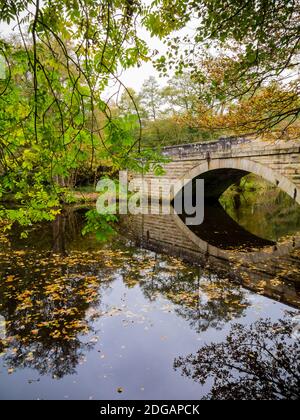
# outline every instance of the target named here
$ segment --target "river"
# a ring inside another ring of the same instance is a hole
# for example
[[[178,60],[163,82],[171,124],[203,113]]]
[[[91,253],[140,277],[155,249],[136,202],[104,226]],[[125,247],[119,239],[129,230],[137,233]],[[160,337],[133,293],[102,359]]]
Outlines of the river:
[[[292,399],[299,398],[300,279],[300,209],[279,190],[271,189],[259,195],[248,192],[229,194],[218,204],[205,208],[205,223],[190,229],[178,215],[141,215],[122,217],[114,235],[104,242],[97,242],[92,234],[81,236],[86,206],[67,207],[52,223],[41,224],[31,229],[28,238],[20,239],[19,231],[14,229],[0,248],[0,399],[120,399],[283,398]]]

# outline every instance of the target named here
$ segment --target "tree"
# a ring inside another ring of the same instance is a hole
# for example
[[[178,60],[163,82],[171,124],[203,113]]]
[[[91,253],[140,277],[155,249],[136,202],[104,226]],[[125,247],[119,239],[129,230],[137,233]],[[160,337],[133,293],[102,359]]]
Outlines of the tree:
[[[196,19],[196,27],[193,37],[189,34],[184,37],[175,36],[167,41],[169,46],[166,54],[158,59],[157,66],[163,73],[167,74],[169,66],[179,72],[188,67],[198,81],[200,86],[205,87],[207,105],[225,106],[233,101],[254,96],[261,88],[268,87],[271,82],[276,81],[288,95],[287,99],[275,109],[264,107],[269,116],[259,121],[259,132],[264,124],[268,130],[276,121],[290,125],[297,120],[300,110],[298,99],[292,99],[299,94],[299,78],[297,72],[299,64],[300,40],[299,30],[300,14],[300,1],[279,0],[275,2],[261,0],[243,0],[239,2],[232,0],[225,3],[218,0],[202,0],[197,2],[187,1],[164,1],[163,4],[153,6],[151,13],[147,20],[149,27],[153,34],[157,34],[163,37],[171,33],[172,21],[176,29],[184,27],[186,23]],[[214,74],[207,72],[207,64],[216,58],[220,61],[219,71]],[[159,28],[162,24],[164,28],[162,33]],[[169,12],[176,9],[175,15]],[[282,124],[281,131],[286,128]],[[285,105],[289,108],[287,113]],[[288,83],[289,79],[294,82]]]
[[[196,109],[198,100],[199,93],[198,89],[199,87],[194,81],[189,73],[184,73],[173,76],[173,78],[169,80],[167,86],[163,88],[161,94],[164,100],[167,107],[166,111],[171,115],[177,115],[183,113],[192,113]]]
[[[121,67],[125,69],[147,59],[148,49],[144,41],[137,36],[136,23],[144,9],[140,1],[124,2],[119,0],[89,1],[47,1],[42,3],[38,0],[33,3],[27,1],[9,2],[0,0],[1,21],[7,23],[15,22],[19,32],[17,40],[0,39],[0,51],[6,62],[6,78],[0,80],[0,111],[1,115],[0,136],[0,173],[1,177],[0,196],[9,194],[20,208],[12,210],[3,203],[0,207],[0,218],[15,222],[27,225],[42,220],[54,218],[61,206],[69,181],[83,164],[95,168],[103,161],[111,161],[113,168],[132,167],[136,170],[142,170],[141,159],[151,160],[151,151],[140,149],[141,134],[134,138],[131,132],[133,122],[137,126],[139,122],[113,116],[104,94],[110,80],[127,90],[119,79],[117,70]]]
[[[143,84],[140,94],[140,99],[141,103],[144,107],[148,117],[151,121],[156,121],[160,115],[162,104],[163,106],[163,101],[159,84],[153,76],[150,76]]]
[[[207,130],[213,132],[218,132],[229,135],[247,135],[252,134],[259,135],[268,139],[280,137],[287,139],[294,139],[299,137],[300,129],[299,119],[294,113],[296,107],[300,106],[300,98],[295,88],[290,86],[283,86],[275,82],[273,82],[268,85],[257,90],[255,95],[248,95],[231,102],[226,103],[222,102],[217,103],[212,106],[208,106],[204,99],[198,101],[198,104],[195,112],[188,112],[177,119],[183,125],[188,125],[200,130]]]
[[[136,115],[142,113],[142,108],[140,102],[140,96],[136,93],[134,89],[129,87],[129,88],[122,93],[120,100],[116,105],[118,108],[118,115],[123,116],[130,114]]]
[[[17,40],[0,39],[0,52],[6,64],[6,77],[0,80],[0,172],[1,176],[0,195],[9,193],[22,208],[17,211],[0,206],[0,218],[27,224],[54,217],[64,199],[65,188],[80,168],[88,166],[94,171],[100,162],[110,162],[114,169],[127,168],[141,171],[152,166],[148,163],[160,157],[141,146],[143,120],[135,106],[135,118],[114,114],[109,101],[105,99],[105,91],[110,82],[115,82],[118,91],[124,90],[135,104],[134,99],[118,76],[119,70],[137,66],[151,58],[150,49],[138,35],[139,25],[168,42],[167,53],[157,60],[157,68],[165,75],[173,68],[177,74],[188,72],[196,86],[198,115],[191,123],[189,118],[195,115],[194,90],[188,92],[172,82],[163,97],[158,83],[152,77],[143,85],[141,104],[145,108],[159,144],[166,138],[159,125],[162,115],[166,110],[163,100],[177,97],[177,107],[188,109],[188,119],[184,121],[184,132],[201,129],[198,116],[203,111],[216,122],[216,127],[237,132],[273,130],[277,128],[284,133],[297,127],[300,110],[298,73],[300,41],[299,29],[300,1],[230,0],[225,3],[218,0],[157,0],[148,5],[142,1],[96,0],[14,1],[0,0],[1,22],[14,24],[18,30]],[[167,37],[196,19],[195,35]],[[250,117],[238,126],[236,122],[246,109]]]

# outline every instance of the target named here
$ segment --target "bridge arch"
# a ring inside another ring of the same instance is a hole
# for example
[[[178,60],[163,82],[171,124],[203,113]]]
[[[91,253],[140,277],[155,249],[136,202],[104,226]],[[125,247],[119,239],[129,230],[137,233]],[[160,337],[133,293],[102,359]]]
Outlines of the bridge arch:
[[[215,192],[212,192],[216,199],[232,184],[247,174],[252,173],[259,176],[273,184],[285,192],[299,204],[300,204],[300,191],[293,182],[278,172],[267,166],[252,160],[244,158],[216,158],[218,159],[207,160],[195,166],[184,174],[174,188],[172,199],[176,196],[183,186],[190,182],[192,179],[199,178],[209,179],[210,183],[214,177],[219,185]],[[219,171],[223,177],[217,178],[216,176]],[[206,194],[210,192],[207,190]],[[209,174],[213,176],[208,176]]]
[[[174,223],[180,230],[185,238],[187,238],[192,244],[196,245],[196,248],[203,254],[227,261],[237,261],[245,263],[256,263],[266,261],[271,258],[289,255],[292,251],[300,246],[300,236],[299,234],[288,239],[282,242],[277,243],[272,246],[266,246],[258,250],[245,252],[232,250],[222,249],[210,244],[192,232],[189,228],[176,213],[171,216]]]

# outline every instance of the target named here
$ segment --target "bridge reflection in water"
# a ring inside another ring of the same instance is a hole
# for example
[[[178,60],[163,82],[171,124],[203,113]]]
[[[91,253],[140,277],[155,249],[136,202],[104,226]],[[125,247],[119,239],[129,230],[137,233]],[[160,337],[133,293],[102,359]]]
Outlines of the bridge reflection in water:
[[[121,223],[128,235],[128,228],[132,238],[141,246],[150,250],[180,257],[189,262],[218,275],[226,278],[230,281],[237,282],[246,288],[255,292],[297,308],[300,308],[300,233],[296,233],[276,243],[270,240],[261,238],[249,232],[233,220],[218,203],[205,208],[205,218],[203,224],[198,226],[187,226],[184,222],[184,217],[180,217],[172,211],[172,214],[145,214],[124,216]],[[156,213],[161,213],[158,208]]]

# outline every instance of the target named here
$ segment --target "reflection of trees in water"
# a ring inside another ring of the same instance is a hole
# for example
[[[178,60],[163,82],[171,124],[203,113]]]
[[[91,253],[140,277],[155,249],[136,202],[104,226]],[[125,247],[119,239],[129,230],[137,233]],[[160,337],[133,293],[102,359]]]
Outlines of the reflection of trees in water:
[[[66,255],[67,253],[67,244],[77,239],[80,239],[81,232],[84,222],[84,215],[87,209],[82,208],[78,208],[78,209],[70,207],[71,208],[65,208],[62,213],[57,215],[55,219],[51,224],[49,235],[50,238],[52,235],[52,251],[57,254]]]
[[[14,369],[19,368],[31,368],[36,370],[43,375],[51,374],[53,378],[62,378],[63,376],[76,373],[76,368],[79,362],[84,356],[85,352],[92,346],[87,344],[84,345],[78,338],[74,338],[73,341],[69,341],[43,337],[43,339],[32,339],[30,344],[27,339],[26,348],[20,340],[15,340],[10,343],[14,346],[14,353],[7,355],[5,359],[6,363],[9,367]],[[25,337],[23,333],[21,337]]]
[[[10,237],[13,247],[22,247],[38,249],[39,251],[44,250],[50,255],[52,252],[56,254],[66,255],[72,245],[76,245],[80,250],[81,244],[86,245],[81,233],[85,222],[85,215],[88,209],[85,207],[66,207],[56,216],[55,220],[36,225],[31,228],[28,228],[28,239],[20,239],[20,235],[21,231],[17,227],[10,232]]]
[[[145,278],[141,278],[139,282],[141,288],[146,298],[152,301],[160,294],[167,299],[176,305],[175,312],[189,322],[191,327],[198,332],[205,331],[209,328],[220,329],[229,321],[235,318],[239,318],[243,316],[245,310],[249,305],[245,295],[245,292],[239,285],[232,282],[227,278],[222,278],[207,272],[203,272],[189,267],[179,269],[172,269],[162,267],[157,264],[148,272],[146,282]]]
[[[88,337],[92,332],[92,320],[101,315],[100,307],[102,294],[110,287],[116,273],[125,271],[128,275],[139,268],[139,259],[131,264],[131,255],[134,251],[130,249],[123,250],[119,249],[113,250],[111,246],[109,249],[100,249],[96,251],[73,251],[68,255],[57,255],[30,250],[22,251],[10,249],[10,252],[1,253],[0,276],[3,279],[0,284],[0,314],[6,318],[6,340],[0,340],[0,352],[4,351],[6,365],[10,368],[30,368],[38,370],[42,374],[50,374],[59,378],[65,375],[75,373],[76,367],[88,350],[94,346],[93,342],[88,342]],[[58,231],[64,224],[60,224]]]
[[[7,338],[0,342],[0,352],[7,351],[6,362],[11,368],[24,367],[36,368],[42,375],[50,373],[58,377],[73,373],[80,360],[93,345],[83,342],[80,336],[92,331],[87,313],[92,314],[98,312],[91,310],[99,306],[99,293],[109,286],[107,272],[110,268],[106,267],[102,257],[91,252],[77,252],[67,255],[67,247],[74,242],[79,247],[94,247],[94,241],[84,241],[81,235],[86,208],[70,208],[65,209],[53,222],[44,224],[38,228],[32,229],[27,240],[20,240],[18,231],[11,232],[14,246],[30,248],[26,251],[12,250],[3,254],[1,260],[0,273],[5,280],[0,285],[0,312],[7,320]],[[31,248],[41,251],[30,251]]]
[[[223,278],[185,266],[180,267],[180,270],[166,266],[160,265],[161,259],[157,259],[156,263],[151,264],[145,277],[145,268],[148,264],[143,260],[142,267],[142,273],[136,273],[135,281],[138,282],[146,298],[152,301],[156,299],[158,295],[161,295],[175,304],[175,312],[189,322],[192,328],[199,332],[207,330],[209,328],[221,329],[226,323],[234,318],[240,318],[249,304],[245,296],[245,291],[237,284],[230,282],[227,278]],[[134,284],[134,280],[131,272],[131,277],[130,282]],[[124,280],[126,284],[126,276]]]
[[[209,328],[213,328],[218,330],[223,328],[226,323],[235,318],[239,318],[243,316],[245,310],[249,305],[249,304],[245,297],[245,292],[238,286],[233,284],[226,280],[215,278],[212,280],[206,280],[206,279],[199,284],[200,291],[199,300],[197,307],[185,306],[181,306],[175,310],[179,315],[188,320],[191,326],[198,332],[205,331]]]
[[[229,188],[222,196],[220,201],[227,213],[236,221],[251,232],[261,237],[276,241],[283,236],[299,232],[300,220],[300,206],[287,194],[278,188],[275,188],[267,183],[259,181],[258,188],[255,188],[255,181],[249,181],[253,188],[248,188],[243,191],[234,187]],[[264,186],[259,188],[259,185]]]
[[[74,213],[67,212],[69,213],[58,214],[55,219],[52,223],[53,239],[53,245],[52,250],[54,253],[58,253],[64,255],[66,252],[66,223],[68,220],[68,230],[67,228],[68,233],[72,225],[71,220],[74,219]],[[69,217],[67,216],[70,215]]]
[[[42,374],[50,374],[59,378],[67,374],[73,374],[77,365],[93,344],[84,342],[83,336],[92,332],[92,321],[97,314],[100,303],[99,293],[109,286],[108,282],[102,283],[98,277],[99,263],[95,262],[95,258],[85,255],[82,262],[81,254],[76,254],[67,258],[41,259],[36,259],[34,254],[26,254],[26,259],[21,255],[15,255],[16,266],[13,274],[3,276],[3,281],[0,286],[0,313],[6,318],[6,338],[1,342],[6,352],[5,359],[7,365],[11,368],[34,368]]]
[[[213,383],[210,393],[203,399],[300,399],[300,371],[299,367],[300,347],[299,339],[293,339],[292,334],[294,326],[292,320],[285,316],[285,319],[274,322],[268,319],[260,320],[246,327],[240,324],[234,324],[225,342],[206,345],[200,349],[197,353],[175,359],[174,366],[175,370],[180,370],[182,374],[203,385],[210,377]]]

